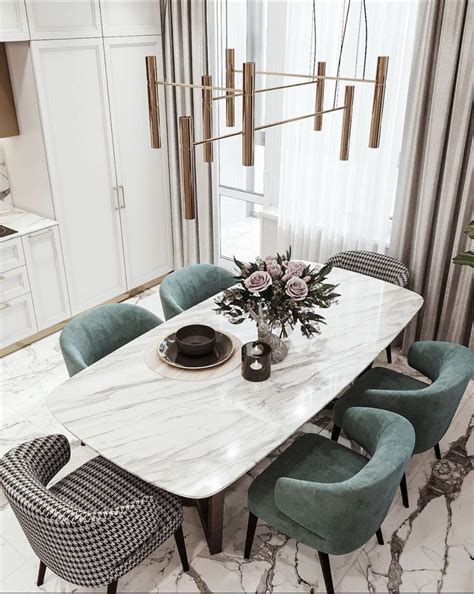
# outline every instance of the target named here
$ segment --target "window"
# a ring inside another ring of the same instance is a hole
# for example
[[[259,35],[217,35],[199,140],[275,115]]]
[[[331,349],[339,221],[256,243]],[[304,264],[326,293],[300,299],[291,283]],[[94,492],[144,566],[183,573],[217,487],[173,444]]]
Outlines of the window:
[[[279,235],[282,243],[293,245],[300,257],[322,260],[340,249],[369,249],[383,252],[389,240],[396,185],[417,12],[417,0],[394,2],[379,0],[325,0],[289,2],[228,0],[221,9],[218,21],[217,71],[223,87],[225,46],[235,48],[237,69],[245,61],[256,61],[257,70],[306,73],[314,71],[316,61],[326,61],[328,74],[336,73],[344,24],[347,18],[347,27],[339,72],[347,76],[374,78],[377,55],[390,55],[390,62],[380,150],[367,148],[373,87],[367,84],[356,84],[349,163],[339,161],[341,114],[324,115],[323,131],[314,133],[311,119],[271,128],[256,134],[255,167],[242,167],[241,162],[241,137],[226,139],[218,144],[215,172],[217,183],[215,203],[218,225],[218,256],[223,264],[233,255],[243,259],[258,255],[256,237],[267,246],[272,243],[262,238],[261,221],[268,207],[279,212]],[[293,117],[314,111],[314,93],[307,86],[290,90],[257,94],[256,125]],[[325,109],[343,103],[345,83],[336,84],[326,81]],[[302,79],[257,75],[257,88],[289,84]],[[225,101],[218,101],[219,134],[235,131],[225,127]],[[241,99],[236,99],[236,131],[241,125]],[[230,223],[230,218],[238,209],[242,216]],[[365,46],[365,10],[367,15],[367,52]],[[241,87],[241,74],[236,74],[236,87]],[[239,199],[244,205],[237,209]],[[251,228],[252,242],[247,234]]]

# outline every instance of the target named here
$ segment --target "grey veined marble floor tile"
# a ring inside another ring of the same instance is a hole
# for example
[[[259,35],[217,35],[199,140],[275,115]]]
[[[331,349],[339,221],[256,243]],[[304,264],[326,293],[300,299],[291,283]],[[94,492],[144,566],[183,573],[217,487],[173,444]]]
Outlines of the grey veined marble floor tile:
[[[472,421],[474,410],[474,385],[472,382],[441,445],[443,459],[437,462],[432,451],[414,456],[407,471],[410,509],[403,508],[398,494],[383,525],[385,545],[381,546],[373,539],[362,548],[348,555],[330,558],[336,590],[342,592],[474,592],[474,475],[472,471],[474,448]],[[302,432],[314,432],[329,437],[332,426],[330,407],[322,411],[279,448],[233,485],[226,493],[224,524],[224,552],[210,557],[196,510],[186,507],[184,529],[191,569],[187,575],[182,572],[173,539],[166,542],[136,568],[119,581],[120,590],[126,592],[324,592],[324,584],[317,553],[259,522],[250,561],[242,559],[247,522],[246,493],[253,479]],[[72,444],[71,462],[58,475],[63,476],[93,456],[94,452],[83,446],[53,418],[45,404],[46,396],[67,377],[58,344],[58,333],[5,357],[1,362],[0,388],[2,396],[0,455],[19,443],[37,436],[55,432],[65,433]],[[42,588],[35,587],[38,562],[3,495],[0,499],[0,522],[2,537],[0,590],[4,592],[83,592],[92,590],[67,583],[48,571]],[[152,289],[129,300],[148,308],[163,318],[158,289]],[[392,368],[419,377],[418,373],[408,367],[405,357],[395,350]],[[381,354],[376,364],[387,365],[385,355]],[[104,592],[106,588],[96,588],[96,592]]]

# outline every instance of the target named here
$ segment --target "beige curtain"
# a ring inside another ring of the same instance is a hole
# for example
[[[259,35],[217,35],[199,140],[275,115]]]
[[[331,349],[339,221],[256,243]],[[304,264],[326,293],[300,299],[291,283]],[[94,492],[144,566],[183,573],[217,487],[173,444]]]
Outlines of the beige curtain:
[[[161,118],[166,119],[167,149],[169,164],[175,269],[193,263],[213,263],[212,184],[211,175],[211,165],[203,163],[200,150],[196,150],[196,175],[197,197],[196,220],[184,220],[182,216],[179,152],[178,117],[186,115],[194,116],[195,138],[201,137],[201,91],[181,88],[165,87],[165,105],[161,110]],[[208,73],[209,65],[208,38],[207,34],[208,12],[207,0],[160,0],[164,62],[164,78],[170,81],[201,84],[201,76]]]
[[[414,66],[412,70],[392,234],[391,253],[409,267],[411,274],[410,288],[424,297],[424,306],[417,318],[407,327],[403,339],[404,353],[414,340],[446,340],[468,345],[471,332],[473,307],[472,268],[453,265],[452,258],[458,253],[467,249],[468,238],[461,232],[472,217],[473,205],[472,171],[473,167],[472,138],[472,43],[474,3],[464,0],[437,0],[423,3],[420,8]]]

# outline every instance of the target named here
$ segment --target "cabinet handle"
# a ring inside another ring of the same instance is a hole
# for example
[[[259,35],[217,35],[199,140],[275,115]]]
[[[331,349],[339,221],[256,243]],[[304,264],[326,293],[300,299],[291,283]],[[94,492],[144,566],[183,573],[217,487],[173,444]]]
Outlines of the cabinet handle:
[[[125,196],[124,189],[123,185],[120,185],[119,187],[121,199],[120,206],[121,208],[125,209],[126,204],[125,203]]]
[[[2,310],[7,308],[11,305],[7,302],[5,303],[1,303],[0,306],[0,310]]]
[[[35,238],[43,235],[50,234],[54,231],[53,230],[50,226],[49,228],[28,234],[28,237],[31,238]]]
[[[120,204],[118,188],[115,185],[113,188],[113,191],[115,195],[116,203],[115,210],[119,210],[120,208]]]

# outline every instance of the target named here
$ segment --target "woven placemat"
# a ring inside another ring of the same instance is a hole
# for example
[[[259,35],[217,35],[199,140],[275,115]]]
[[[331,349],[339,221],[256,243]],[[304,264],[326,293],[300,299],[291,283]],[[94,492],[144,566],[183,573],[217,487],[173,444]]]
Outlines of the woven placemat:
[[[220,365],[209,369],[199,370],[190,370],[178,368],[165,363],[160,357],[158,353],[158,348],[163,339],[169,334],[169,330],[168,333],[161,336],[149,347],[145,353],[145,361],[151,370],[160,375],[167,378],[188,381],[194,381],[207,380],[223,376],[240,366],[241,362],[241,352],[242,342],[237,337],[225,332],[220,331],[230,338],[234,347],[234,352],[228,360]]]

